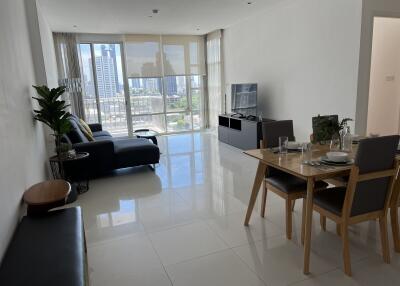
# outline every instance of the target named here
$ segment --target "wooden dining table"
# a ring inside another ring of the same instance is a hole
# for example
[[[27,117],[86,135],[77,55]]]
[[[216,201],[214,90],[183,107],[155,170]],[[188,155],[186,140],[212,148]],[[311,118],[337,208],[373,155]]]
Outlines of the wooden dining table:
[[[302,154],[297,152],[282,154],[277,153],[270,149],[256,149],[243,152],[246,154],[258,160],[258,165],[253,185],[246,215],[244,225],[248,226],[260,188],[265,177],[268,167],[272,167],[305,180],[307,183],[307,191],[305,213],[305,219],[303,227],[304,235],[304,259],[303,270],[304,274],[310,274],[309,268],[311,245],[311,234],[312,224],[313,204],[314,186],[316,181],[338,178],[349,175],[352,167],[351,165],[341,166],[313,166],[302,163]],[[320,157],[326,154],[329,150],[329,146],[325,145],[313,145],[312,150],[312,161],[319,161]],[[392,223],[397,223],[396,228],[398,232],[397,212],[397,200],[399,196],[400,188],[400,180],[396,180],[395,187],[392,198],[396,197],[396,202],[392,202],[393,209],[396,204],[396,219],[392,218]],[[357,149],[357,145],[353,145],[353,149],[349,156],[353,158]],[[395,244],[400,252],[400,242],[395,240]],[[399,163],[400,157],[397,157],[397,166]],[[397,233],[397,239],[400,235]]]

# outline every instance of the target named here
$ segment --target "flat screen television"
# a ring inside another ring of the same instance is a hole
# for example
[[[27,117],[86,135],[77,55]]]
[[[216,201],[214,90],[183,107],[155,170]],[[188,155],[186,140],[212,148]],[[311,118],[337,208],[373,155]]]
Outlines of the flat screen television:
[[[234,113],[239,113],[245,116],[253,115],[251,116],[257,116],[257,84],[253,83],[247,84],[232,84],[231,91],[231,111]]]

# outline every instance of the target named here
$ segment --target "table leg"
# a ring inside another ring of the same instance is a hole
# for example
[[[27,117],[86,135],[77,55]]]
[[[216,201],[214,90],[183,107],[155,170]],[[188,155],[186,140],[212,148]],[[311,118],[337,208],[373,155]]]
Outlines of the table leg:
[[[305,219],[306,217],[305,226],[304,249],[304,258],[303,273],[307,275],[308,273],[309,275],[310,254],[311,248],[311,235],[312,225],[313,203],[313,197],[314,185],[315,183],[313,178],[308,178],[307,182],[307,186],[306,209],[306,214]]]
[[[251,215],[256,201],[257,197],[259,191],[263,180],[264,180],[267,167],[268,166],[260,161],[258,165],[257,170],[254,181],[252,191],[250,198],[246,215],[244,225],[248,226]]]
[[[156,137],[153,137],[152,140],[155,145],[158,145],[158,142]]]

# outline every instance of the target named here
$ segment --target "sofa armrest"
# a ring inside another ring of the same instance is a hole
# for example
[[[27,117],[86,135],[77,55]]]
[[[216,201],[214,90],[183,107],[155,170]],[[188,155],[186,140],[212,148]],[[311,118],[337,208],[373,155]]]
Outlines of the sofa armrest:
[[[78,152],[88,152],[90,157],[93,156],[110,154],[114,155],[114,142],[111,140],[101,140],[97,141],[94,141],[82,143],[79,143],[73,144],[73,148]]]
[[[102,124],[98,123],[93,123],[95,124],[88,124],[92,132],[95,132],[102,131]]]

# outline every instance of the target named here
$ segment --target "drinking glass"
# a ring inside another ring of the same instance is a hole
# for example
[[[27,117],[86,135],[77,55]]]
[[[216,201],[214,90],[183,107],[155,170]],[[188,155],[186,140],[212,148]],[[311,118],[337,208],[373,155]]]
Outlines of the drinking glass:
[[[312,160],[312,144],[310,143],[303,143],[302,146],[302,163],[305,164],[309,164]]]
[[[279,137],[279,153],[284,154],[286,154],[288,151],[288,137],[286,136],[283,136]]]
[[[340,137],[336,136],[333,136],[330,142],[330,151],[340,151],[341,147],[341,142],[339,141],[341,141]]]

